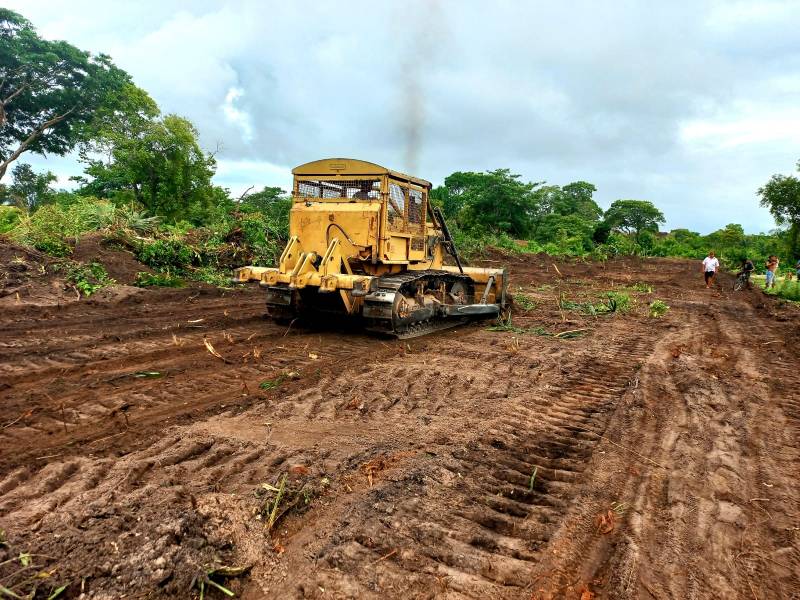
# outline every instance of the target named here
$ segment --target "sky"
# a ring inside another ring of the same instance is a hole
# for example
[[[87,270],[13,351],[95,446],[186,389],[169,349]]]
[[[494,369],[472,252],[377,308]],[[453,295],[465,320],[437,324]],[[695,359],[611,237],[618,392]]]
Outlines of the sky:
[[[172,1],[4,0],[3,5],[26,16],[47,39],[64,39],[84,50],[106,53],[158,102],[163,112],[181,114],[196,124],[203,147],[218,154],[216,182],[237,195],[250,186],[289,186],[293,166],[326,157],[357,157],[440,183],[452,172],[509,168],[525,180],[563,185],[580,179],[598,187],[595,198],[604,209],[617,199],[649,199],[666,214],[665,230],[682,227],[706,233],[737,221],[750,234],[775,228],[771,216],[758,202],[757,189],[775,173],[794,173],[800,152],[800,2],[649,2],[540,2],[451,0],[353,1]],[[62,183],[81,170],[72,158],[35,159],[28,155],[26,162],[55,171]]]

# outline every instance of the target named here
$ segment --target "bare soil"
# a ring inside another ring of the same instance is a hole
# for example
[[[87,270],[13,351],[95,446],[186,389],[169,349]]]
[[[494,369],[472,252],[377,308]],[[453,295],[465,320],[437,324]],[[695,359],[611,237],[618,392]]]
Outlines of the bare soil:
[[[149,290],[109,299],[43,306],[24,297],[0,309],[0,567],[0,585],[22,591],[37,585],[41,597],[67,583],[63,597],[116,598],[196,597],[207,578],[249,598],[797,598],[800,587],[800,345],[800,310],[754,291],[732,293],[728,276],[706,291],[695,265],[685,261],[625,259],[602,264],[491,256],[488,264],[509,266],[513,293],[524,293],[537,303],[531,311],[515,306],[512,324],[527,331],[489,331],[485,322],[407,341],[378,338],[341,326],[320,330],[280,326],[265,319],[260,290]],[[595,301],[608,290],[627,291],[636,303],[628,313],[591,315],[559,308],[559,298],[575,302]],[[658,297],[671,307],[663,318],[648,317],[647,305]],[[223,598],[223,593],[205,583],[206,597]],[[27,568],[18,553],[32,553]]]

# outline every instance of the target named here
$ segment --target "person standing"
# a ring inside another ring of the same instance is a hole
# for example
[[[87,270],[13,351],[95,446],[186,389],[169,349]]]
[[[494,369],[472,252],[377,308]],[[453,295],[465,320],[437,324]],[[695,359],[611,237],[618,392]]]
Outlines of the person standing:
[[[713,283],[714,279],[719,268],[719,261],[715,256],[715,252],[710,251],[707,257],[703,260],[702,265],[706,287],[710,288]]]
[[[774,255],[770,255],[766,263],[766,284],[765,289],[774,288],[775,284],[775,279],[777,272],[779,264],[779,259]]]

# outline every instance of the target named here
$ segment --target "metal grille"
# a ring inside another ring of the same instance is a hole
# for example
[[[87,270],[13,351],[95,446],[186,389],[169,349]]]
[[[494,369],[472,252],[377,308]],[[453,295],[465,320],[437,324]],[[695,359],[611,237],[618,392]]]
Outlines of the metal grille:
[[[334,199],[343,198],[361,200],[376,200],[380,198],[380,179],[361,179],[357,180],[332,180],[328,181],[308,180],[298,180],[298,195],[302,197],[311,198]]]
[[[413,227],[413,224],[420,224],[423,220],[422,210],[423,208],[423,196],[422,192],[414,189],[409,189],[409,196],[408,217],[409,223],[413,230],[420,229],[417,227]]]
[[[405,190],[395,183],[390,183],[389,188],[388,216],[389,226],[392,231],[401,232],[405,230]]]

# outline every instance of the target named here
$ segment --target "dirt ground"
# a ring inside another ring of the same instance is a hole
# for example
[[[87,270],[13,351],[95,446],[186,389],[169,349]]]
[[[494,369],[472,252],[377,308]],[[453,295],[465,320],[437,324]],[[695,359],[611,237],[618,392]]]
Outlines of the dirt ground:
[[[578,598],[800,598],[800,310],[754,291],[733,293],[726,275],[713,290],[705,290],[696,265],[685,261],[624,259],[601,264],[493,257],[509,266],[512,290],[536,302],[514,308],[515,331],[489,331],[485,322],[406,341],[387,340],[344,328],[319,330],[280,326],[264,319],[260,290],[150,290],[46,306],[22,296],[0,309],[0,541],[0,585],[20,591],[37,587],[42,598],[66,584],[62,597],[107,598],[199,597],[224,598],[216,583],[244,598]],[[610,290],[625,291],[636,301],[629,313],[592,315],[576,309],[559,309],[559,299],[582,303]],[[648,317],[648,304],[657,297],[671,306],[663,318]]]

